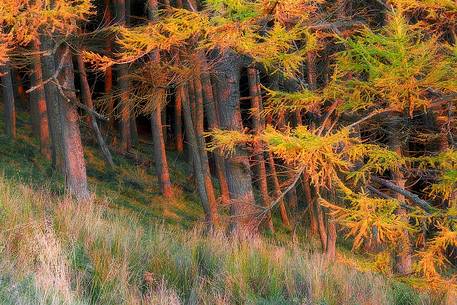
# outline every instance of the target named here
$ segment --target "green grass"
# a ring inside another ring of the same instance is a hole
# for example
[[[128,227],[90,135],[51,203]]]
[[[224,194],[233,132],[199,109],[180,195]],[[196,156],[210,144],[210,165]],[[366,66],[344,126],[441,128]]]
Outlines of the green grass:
[[[31,135],[27,116],[20,114],[18,139],[14,143],[0,136],[0,288],[0,304],[152,304],[156,305],[191,304],[368,304],[444,304],[443,297],[420,293],[407,285],[370,271],[362,272],[348,264],[327,262],[303,232],[297,231],[298,237],[291,239],[281,227],[280,233],[268,238],[243,236],[229,237],[221,232],[206,234],[202,228],[203,213],[195,194],[185,192],[179,186],[189,184],[185,163],[177,155],[169,154],[173,181],[177,184],[175,198],[166,201],[158,195],[157,181],[151,169],[133,165],[129,160],[115,155],[115,169],[107,171],[96,147],[85,143],[90,188],[96,195],[91,203],[77,205],[64,193],[62,177],[53,173],[48,162],[38,154],[38,143]],[[151,147],[143,144],[137,152],[147,158]],[[354,260],[363,259],[342,250]]]
[[[75,204],[69,197],[55,197],[46,190],[40,190],[0,177],[0,184],[0,268],[0,304],[280,304],[436,304],[427,294],[421,295],[407,285],[394,282],[372,272],[360,272],[346,265],[328,263],[319,252],[298,243],[280,244],[257,237],[242,236],[231,238],[222,233],[204,234],[200,226],[190,230],[167,224],[145,223],[137,213],[126,208],[113,209],[100,200],[85,204]]]
[[[176,196],[170,200],[166,201],[160,196],[156,178],[153,167],[146,167],[133,164],[130,160],[118,155],[113,154],[115,165],[114,169],[107,169],[95,143],[85,143],[85,157],[87,164],[88,181],[91,189],[99,198],[103,198],[114,207],[126,207],[137,212],[147,220],[154,219],[188,228],[193,226],[196,222],[203,220],[203,211],[200,205],[196,194],[183,192],[178,186],[191,183],[181,169],[187,168],[185,162],[178,156],[170,153],[171,173],[173,181],[176,185]],[[18,137],[14,142],[8,139],[4,135],[0,135],[0,172],[8,179],[40,187],[45,186],[54,193],[60,195],[64,193],[62,176],[52,171],[50,163],[39,154],[39,143],[33,136],[30,127],[28,115],[20,111],[17,119]],[[148,145],[141,145],[136,148],[136,153],[146,159],[152,159],[152,147]]]

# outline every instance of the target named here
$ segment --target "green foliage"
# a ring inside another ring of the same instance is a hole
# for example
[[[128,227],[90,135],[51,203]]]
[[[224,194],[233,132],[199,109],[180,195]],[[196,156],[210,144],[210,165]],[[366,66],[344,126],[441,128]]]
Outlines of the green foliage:
[[[300,67],[306,52],[317,48],[316,38],[304,24],[305,20],[301,18],[295,20],[293,25],[278,20],[270,27],[266,23],[275,11],[276,4],[271,4],[273,11],[266,10],[264,1],[248,1],[232,0],[228,1],[212,0],[206,2],[204,10],[196,12],[183,9],[172,9],[162,12],[155,21],[147,24],[130,28],[120,27],[113,28],[118,37],[116,41],[122,48],[113,59],[91,52],[85,52],[85,60],[102,69],[116,63],[132,62],[154,51],[169,52],[175,52],[181,50],[192,53],[194,49],[208,51],[216,49],[223,52],[230,49],[235,51],[242,55],[250,57],[272,72],[279,72],[289,76],[298,73]],[[312,1],[290,1],[279,5],[284,9],[293,11],[299,2],[302,7],[312,8],[317,4]],[[305,47],[294,47],[293,42],[305,39],[307,43]]]
[[[205,3],[206,9],[218,15],[215,19],[216,22],[221,24],[226,23],[233,21],[244,21],[259,17],[259,15],[262,13],[261,8],[262,3],[259,1],[233,0],[206,0]]]
[[[3,33],[10,38],[9,42],[11,47],[19,45],[26,45],[35,39],[38,39],[39,33],[58,33],[63,36],[69,35],[77,30],[77,21],[84,20],[90,15],[93,8],[91,0],[62,0],[48,1],[40,0],[36,1],[26,0],[3,0],[0,6],[0,23],[2,30],[7,31]]]
[[[370,144],[359,144],[351,147],[348,152],[349,159],[356,163],[361,160],[365,160],[359,164],[361,164],[357,169],[353,168],[347,174],[347,179],[354,179],[354,183],[356,184],[360,181],[366,183],[372,174],[382,174],[388,171],[391,171],[397,173],[406,165],[406,159],[397,153],[381,146]]]
[[[308,173],[313,184],[317,187],[329,187],[336,180],[338,180],[338,172],[349,169],[351,163],[343,158],[344,153],[340,148],[348,148],[357,140],[349,138],[349,131],[344,129],[329,135],[321,136],[315,131],[306,126],[299,126],[293,130],[289,129],[284,132],[277,130],[268,125],[263,136],[263,140],[267,143],[270,150],[279,157],[283,159],[290,164],[297,168],[303,168]]]
[[[317,93],[313,91],[303,88],[299,91],[289,92],[273,90],[266,88],[265,89],[267,93],[267,97],[264,103],[263,115],[268,116],[266,115],[276,114],[282,111],[292,112],[297,111],[310,111],[317,110],[323,101],[323,97]]]
[[[335,87],[342,99],[354,105],[354,109],[375,106],[388,107],[401,112],[412,114],[415,110],[424,110],[431,105],[430,91],[443,92],[457,92],[457,84],[454,77],[455,63],[437,41],[437,37],[426,37],[425,33],[416,27],[409,25],[400,12],[390,16],[387,26],[378,33],[366,28],[360,31],[359,35],[355,37],[341,40],[348,48],[337,55],[337,66],[334,79],[334,84],[330,86],[330,90]],[[350,79],[344,77],[349,74],[353,74]]]

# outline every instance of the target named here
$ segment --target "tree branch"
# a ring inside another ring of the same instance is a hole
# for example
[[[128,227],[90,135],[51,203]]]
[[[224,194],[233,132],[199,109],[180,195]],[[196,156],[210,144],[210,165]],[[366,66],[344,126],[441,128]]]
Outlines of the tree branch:
[[[422,199],[417,195],[395,184],[390,181],[377,177],[371,177],[371,180],[380,184],[408,198],[414,203],[419,206],[424,210],[429,213],[433,212],[435,210],[430,203]]]

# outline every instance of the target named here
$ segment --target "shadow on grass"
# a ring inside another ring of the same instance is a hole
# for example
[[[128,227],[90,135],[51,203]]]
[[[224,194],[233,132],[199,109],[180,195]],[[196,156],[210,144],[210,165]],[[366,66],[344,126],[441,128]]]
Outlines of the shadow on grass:
[[[136,165],[130,160],[118,155],[113,155],[115,167],[111,169],[107,168],[96,144],[84,143],[88,180],[91,191],[95,193],[98,198],[104,198],[115,208],[124,208],[134,211],[139,214],[143,222],[148,223],[152,220],[177,225],[186,228],[190,228],[197,222],[203,220],[203,211],[195,195],[183,193],[180,189],[176,190],[177,195],[170,200],[166,200],[160,196],[157,180],[152,169]],[[23,112],[19,112],[17,119],[17,137],[14,141],[8,138],[1,131],[0,140],[0,172],[9,180],[25,183],[36,189],[49,189],[53,194],[61,195],[65,193],[63,176],[52,169],[51,162],[45,159],[39,152],[39,143],[32,133],[29,121],[29,116]],[[186,185],[186,175],[178,168],[171,168],[173,182],[179,185]],[[144,145],[136,148],[144,159],[151,159],[152,154],[151,147]],[[170,164],[180,166],[184,163],[171,153]],[[0,117],[0,126],[4,125]]]

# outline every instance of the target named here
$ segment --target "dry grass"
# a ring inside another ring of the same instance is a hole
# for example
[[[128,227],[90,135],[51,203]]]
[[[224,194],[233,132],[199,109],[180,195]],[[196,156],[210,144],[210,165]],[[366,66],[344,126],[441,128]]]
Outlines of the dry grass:
[[[280,246],[260,238],[244,237],[231,238],[220,232],[209,235],[203,234],[201,229],[186,231],[169,226],[145,223],[134,213],[120,209],[113,210],[104,202],[96,199],[91,203],[77,205],[68,198],[53,197],[47,190],[36,191],[24,185],[10,182],[0,176],[0,304],[152,304],[156,305],[195,304],[358,304],[440,304],[441,300],[417,293],[407,286],[394,282],[374,273],[357,271],[353,268],[339,264],[330,264],[320,255],[296,243]]]

